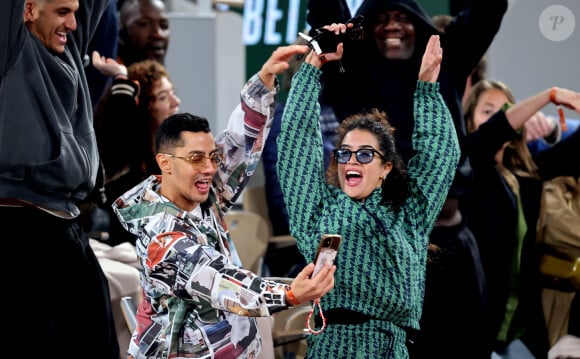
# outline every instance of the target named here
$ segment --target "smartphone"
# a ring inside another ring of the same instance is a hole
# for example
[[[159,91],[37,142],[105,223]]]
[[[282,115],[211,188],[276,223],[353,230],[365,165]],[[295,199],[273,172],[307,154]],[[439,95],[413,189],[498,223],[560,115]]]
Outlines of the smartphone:
[[[314,262],[315,264],[315,268],[311,276],[313,277],[322,269],[324,265],[328,263],[333,264],[337,254],[338,249],[342,239],[340,235],[336,234],[323,234],[318,247]]]

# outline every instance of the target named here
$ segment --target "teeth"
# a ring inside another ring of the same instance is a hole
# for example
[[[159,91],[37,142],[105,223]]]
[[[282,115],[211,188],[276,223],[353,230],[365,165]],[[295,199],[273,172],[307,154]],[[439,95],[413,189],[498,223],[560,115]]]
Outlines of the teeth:
[[[357,171],[347,171],[346,174],[349,175],[359,175],[359,172]]]
[[[388,44],[399,44],[401,43],[401,39],[399,38],[388,38],[384,41]]]

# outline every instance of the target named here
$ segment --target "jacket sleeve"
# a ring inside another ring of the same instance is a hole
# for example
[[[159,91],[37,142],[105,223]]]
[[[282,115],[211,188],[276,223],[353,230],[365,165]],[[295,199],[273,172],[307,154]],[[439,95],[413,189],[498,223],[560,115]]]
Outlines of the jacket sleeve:
[[[190,297],[212,303],[213,308],[235,313],[244,316],[268,316],[274,313],[288,308],[285,299],[285,289],[289,286],[282,283],[266,280],[257,276],[251,272],[232,265],[223,254],[209,246],[203,246],[191,239],[190,234],[177,232],[167,232],[155,237],[162,242],[169,239],[172,243],[170,247],[162,249],[165,254],[161,263],[156,263],[150,267],[151,273],[148,277],[152,282],[151,288],[156,287],[154,282],[163,277],[163,269],[169,267],[179,269],[181,274],[187,276],[185,281],[176,280],[173,284],[165,281],[159,286],[170,285],[178,294],[182,285]],[[149,253],[159,254],[160,248],[152,241],[147,249]]]
[[[140,152],[147,148],[148,143],[147,139],[151,137],[149,122],[145,120],[146,114],[138,115],[137,102],[138,85],[132,81],[123,79],[116,79],[106,95],[99,103],[95,111],[95,128],[100,156],[105,168],[105,172],[108,177],[114,177],[132,163],[140,163],[145,156]]]
[[[77,29],[72,34],[81,54],[87,54],[89,43],[94,35],[99,24],[101,17],[112,0],[79,0],[79,8],[75,14],[77,21]]]
[[[498,150],[502,147],[505,142],[513,140],[517,136],[517,132],[510,125],[505,115],[505,111],[501,110],[495,113],[489,120],[484,123],[474,132],[468,135],[465,142],[465,149],[466,153],[469,157],[473,167],[480,168],[482,165],[488,167],[495,167],[495,156]]]
[[[463,84],[468,76],[488,50],[492,42],[500,28],[502,20],[507,10],[508,4],[507,0],[468,0],[465,8],[455,17],[453,22],[446,28],[442,37],[442,46],[445,50],[444,61],[448,61],[453,69],[457,79]]]
[[[327,194],[325,182],[322,140],[319,122],[320,108],[318,97],[320,86],[319,78],[321,74],[320,70],[308,64],[304,63],[292,79],[292,85],[287,100],[282,120],[281,131],[277,139],[278,149],[278,157],[277,170],[289,217],[291,234],[298,239],[307,235],[309,225],[316,222],[320,209],[319,205]]]
[[[412,182],[411,187],[412,195],[406,207],[411,215],[416,215],[416,228],[426,239],[442,206],[451,185],[460,156],[459,146],[451,115],[442,97],[438,92],[439,84],[418,81],[414,96],[414,109],[415,125],[412,140],[416,154],[409,160],[408,172]]]
[[[18,58],[24,42],[26,32],[23,21],[24,0],[4,0],[0,2],[0,60],[0,85],[2,79]]]
[[[224,161],[220,167],[214,179],[214,186],[218,191],[219,201],[222,211],[226,211],[237,199],[257,168],[264,145],[269,133],[275,109],[275,96],[280,88],[277,81],[274,89],[270,90],[263,85],[257,73],[243,86],[241,93],[241,104],[236,107],[230,116],[227,128],[216,136],[216,144],[224,155]]]

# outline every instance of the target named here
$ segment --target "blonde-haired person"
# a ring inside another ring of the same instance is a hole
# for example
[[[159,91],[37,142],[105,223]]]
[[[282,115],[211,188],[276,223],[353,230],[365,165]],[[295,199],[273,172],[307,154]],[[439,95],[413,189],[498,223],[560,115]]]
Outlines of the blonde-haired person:
[[[578,173],[580,162],[580,131],[575,132],[551,148],[533,155],[527,148],[525,124],[537,111],[552,103],[565,106],[580,113],[580,93],[553,86],[514,105],[515,98],[507,86],[500,81],[482,80],[474,86],[465,103],[464,111],[468,135],[465,148],[473,169],[473,189],[469,204],[469,225],[477,239],[486,278],[490,320],[487,335],[491,347],[501,358],[522,357],[531,353],[537,357],[546,357],[548,349],[548,339],[540,299],[540,281],[538,277],[537,249],[535,245],[536,225],[539,213],[542,182],[558,176]],[[514,354],[518,347],[522,351]]]

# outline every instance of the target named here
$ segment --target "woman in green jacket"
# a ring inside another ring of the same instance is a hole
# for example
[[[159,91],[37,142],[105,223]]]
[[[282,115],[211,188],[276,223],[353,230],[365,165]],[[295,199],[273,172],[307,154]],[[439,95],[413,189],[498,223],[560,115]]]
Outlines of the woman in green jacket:
[[[442,55],[439,39],[435,34],[427,45],[416,86],[414,103],[415,125],[413,135],[414,154],[406,168],[396,151],[392,129],[385,114],[376,110],[355,115],[342,122],[339,128],[337,147],[325,177],[319,122],[320,67],[326,62],[341,59],[343,48],[339,43],[336,52],[320,55],[310,52],[293,80],[282,122],[282,129],[277,141],[279,151],[278,172],[289,214],[291,234],[296,238],[300,251],[309,262],[314,258],[322,234],[339,234],[343,238],[336,259],[335,288],[319,301],[321,311],[315,311],[315,319],[326,318],[326,327],[320,334],[308,336],[307,358],[407,358],[406,338],[408,330],[418,328],[423,299],[428,237],[451,184],[459,158],[459,147],[451,116],[439,92],[438,76]],[[347,30],[344,24],[333,24],[325,28],[338,34]]]

